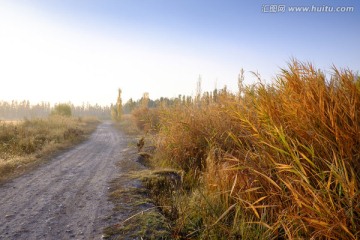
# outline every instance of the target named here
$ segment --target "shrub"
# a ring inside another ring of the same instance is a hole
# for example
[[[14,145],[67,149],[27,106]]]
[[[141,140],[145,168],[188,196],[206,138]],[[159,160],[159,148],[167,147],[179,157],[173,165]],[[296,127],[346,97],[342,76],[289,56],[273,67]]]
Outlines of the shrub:
[[[71,107],[69,104],[56,104],[52,112],[52,115],[58,115],[68,117],[72,116],[72,112]]]

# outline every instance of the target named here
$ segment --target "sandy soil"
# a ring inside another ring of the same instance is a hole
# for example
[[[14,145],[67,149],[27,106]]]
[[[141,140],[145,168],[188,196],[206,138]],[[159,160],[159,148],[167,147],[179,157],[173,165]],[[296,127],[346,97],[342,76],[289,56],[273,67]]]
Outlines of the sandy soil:
[[[61,154],[45,164],[31,172],[0,186],[0,239],[101,239],[102,229],[117,219],[107,217],[112,215],[113,204],[108,199],[109,182],[116,177],[120,170],[114,164],[121,159],[122,153],[128,148],[126,137],[109,123],[102,123],[87,141],[68,151]]]

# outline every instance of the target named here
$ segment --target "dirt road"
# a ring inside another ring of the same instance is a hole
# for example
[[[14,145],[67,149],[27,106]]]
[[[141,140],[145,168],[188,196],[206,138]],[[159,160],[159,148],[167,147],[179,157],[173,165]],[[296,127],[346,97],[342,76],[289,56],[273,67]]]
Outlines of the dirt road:
[[[101,230],[108,222],[107,216],[111,215],[113,205],[108,200],[108,193],[109,181],[115,177],[119,171],[115,164],[120,159],[122,152],[128,147],[124,136],[109,123],[102,123],[87,141],[72,149],[56,157],[46,164],[29,173],[11,181],[0,187],[0,239],[101,239]]]

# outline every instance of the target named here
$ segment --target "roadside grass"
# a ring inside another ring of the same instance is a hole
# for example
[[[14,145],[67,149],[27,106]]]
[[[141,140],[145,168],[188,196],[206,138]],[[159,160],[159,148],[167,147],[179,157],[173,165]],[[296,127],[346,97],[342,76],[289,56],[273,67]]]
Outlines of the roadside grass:
[[[0,122],[0,182],[8,179],[24,172],[42,161],[51,155],[60,150],[75,144],[82,140],[96,128],[98,121],[94,118],[75,118],[56,116],[51,116],[46,119],[37,119],[12,122]]]
[[[152,203],[154,202],[149,196],[148,191],[142,183],[143,179],[148,177],[151,175],[147,169],[136,161],[137,157],[136,146],[127,148],[123,153],[122,158],[118,163],[119,168],[122,169],[122,174],[111,182],[109,198],[114,203],[114,212],[110,219],[112,219],[112,224],[103,230],[103,239],[171,239],[170,234],[170,227],[166,218],[159,212],[159,208]]]
[[[171,221],[172,237],[179,239],[323,239],[360,239],[360,195],[359,191],[360,169],[360,76],[350,70],[333,68],[331,79],[326,78],[324,72],[316,69],[310,64],[293,60],[286,69],[282,69],[275,82],[267,85],[261,82],[248,86],[242,85],[242,78],[239,78],[239,92],[235,94],[224,89],[213,95],[205,95],[195,99],[190,103],[161,108],[157,110],[159,122],[155,140],[156,150],[151,160],[151,165],[181,173],[181,184],[169,191],[168,185],[169,179],[157,174],[157,178],[143,178],[157,206],[165,206],[162,211]],[[169,207],[173,213],[167,215]]]
[[[130,187],[124,188],[124,181],[128,181],[128,179],[134,180],[126,176],[127,180],[121,179],[116,179],[112,184],[112,190],[110,196],[111,201],[115,204],[115,209],[114,207],[115,214],[120,213],[121,216],[126,216],[126,218],[117,221],[103,230],[103,238],[120,239],[170,239],[170,231],[167,223],[167,219],[158,211],[158,207],[153,205],[151,200],[146,195],[146,189],[139,186]]]

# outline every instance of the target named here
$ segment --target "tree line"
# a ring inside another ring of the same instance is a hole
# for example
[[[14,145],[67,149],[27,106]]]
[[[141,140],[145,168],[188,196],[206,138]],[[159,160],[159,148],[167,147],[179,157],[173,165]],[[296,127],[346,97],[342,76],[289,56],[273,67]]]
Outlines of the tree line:
[[[55,106],[60,105],[56,103],[53,107],[49,102],[43,102],[32,105],[28,100],[20,101],[16,101],[14,100],[10,102],[4,101],[0,101],[0,120],[17,120],[27,118],[27,119],[38,118],[43,118],[49,116],[53,110]],[[71,103],[66,103],[71,109],[71,114],[76,117],[94,116],[100,119],[110,119],[110,114],[111,110],[109,106],[101,106],[97,104],[93,105],[88,103],[77,106]]]
[[[143,97],[137,100],[133,100],[131,97],[122,107],[122,113],[126,114],[130,114],[134,109],[141,107],[153,108],[157,108],[163,106],[173,106],[181,104],[184,105],[190,105],[195,103],[208,105],[209,104],[218,102],[218,99],[224,96],[228,96],[230,93],[225,86],[223,89],[216,89],[212,91],[208,91],[197,95],[195,97],[186,95],[181,95],[181,94],[176,97],[171,98],[165,97],[161,97],[154,100],[149,98],[149,93],[144,93]],[[116,106],[112,106],[113,108]]]

